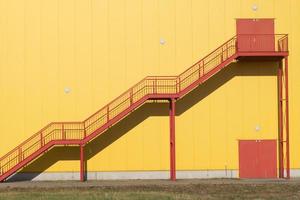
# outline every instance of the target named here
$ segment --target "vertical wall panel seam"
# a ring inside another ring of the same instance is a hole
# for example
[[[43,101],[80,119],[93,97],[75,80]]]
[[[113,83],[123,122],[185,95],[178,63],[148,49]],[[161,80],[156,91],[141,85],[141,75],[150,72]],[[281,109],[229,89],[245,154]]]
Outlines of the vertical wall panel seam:
[[[208,111],[209,115],[208,117],[209,119],[209,123],[208,121],[209,125],[208,131],[209,139],[209,160],[208,167],[211,168],[212,164],[212,140],[211,142],[212,138],[211,123],[212,119],[210,118],[212,118],[211,113],[211,106],[212,102],[211,98],[208,98],[208,102],[209,112]],[[208,48],[210,48],[210,5],[211,7],[210,1],[206,2],[208,3],[208,9],[207,7],[208,12],[207,21],[208,21],[207,25],[208,25],[207,29],[208,33],[207,35],[208,39],[207,38],[208,44]]]
[[[41,77],[43,77],[43,70],[41,70],[45,68],[46,67],[42,65],[43,61],[42,63],[42,1],[40,0],[39,3],[39,18],[40,16],[39,24],[39,33],[40,37],[39,52],[39,62],[40,68],[41,68],[39,72],[40,72],[40,77],[39,81],[41,81],[40,90],[39,89],[40,95],[40,115],[39,113],[40,119],[40,126],[42,126],[44,121],[43,118],[43,97],[44,93],[43,92],[44,82],[42,82]],[[48,78],[47,76],[46,80]]]
[[[174,2],[174,59],[173,57],[174,62],[174,66],[170,68],[172,69],[171,70],[169,74],[174,74],[174,71],[177,72],[177,68],[178,70],[179,66],[177,66],[177,20],[178,22],[177,17],[177,4],[176,0]]]
[[[160,74],[160,55],[161,51],[160,48],[160,44],[158,43],[156,43],[156,40],[160,40],[161,35],[160,30],[160,11],[159,0],[156,0],[156,9],[155,7],[156,12],[153,12],[157,14],[156,21],[157,19],[157,38],[155,38],[155,45],[157,50],[157,65],[154,73],[156,74]]]
[[[160,7],[160,0],[156,0],[156,7],[157,17],[158,15],[157,19],[158,27],[157,25],[158,29],[157,31],[158,33],[158,39],[157,37],[155,41],[156,45],[157,47],[158,45],[158,65],[156,69],[158,69],[159,70],[155,73],[159,73],[160,75],[161,59],[160,61],[161,55],[161,48],[158,43],[156,43],[156,40],[160,40],[161,36],[161,32],[160,25],[161,25],[160,20],[161,16]],[[162,126],[162,122],[160,119],[159,124],[159,135],[161,135]],[[163,142],[159,140],[159,145],[158,145],[161,150],[163,145],[162,143]],[[161,154],[158,156],[160,156],[160,160],[161,164],[163,162],[162,160],[163,158]]]
[[[110,0],[107,0],[107,28],[106,26],[107,30],[107,42],[108,40],[107,44],[108,60],[108,67],[107,65],[108,71],[108,79],[106,80],[109,80],[111,79],[111,38],[110,33],[111,33],[110,29],[111,27],[109,22],[110,20],[110,8],[111,10]],[[107,93],[109,97],[110,100],[111,96],[111,83],[108,81],[107,88],[108,88],[108,92]]]
[[[141,71],[143,75],[145,70],[144,55],[144,34],[143,29],[144,25],[143,20],[144,13],[142,12],[144,11],[143,9],[144,3],[143,5],[143,0],[141,0],[141,10],[140,15],[141,13],[141,22],[140,20],[141,26],[141,31],[141,63],[142,69]],[[145,141],[145,134],[141,134],[142,153],[141,154],[141,165],[143,170],[145,170],[145,152],[144,148],[145,144],[144,139]],[[162,168],[161,163],[160,164],[160,168]]]
[[[124,22],[123,20],[124,26],[124,44],[123,42],[124,48],[124,65],[125,69],[124,78],[124,85],[127,85],[129,81],[128,80],[127,74],[128,70],[128,65],[127,61],[128,61],[127,55],[128,57],[127,48],[128,41],[127,28],[127,0],[123,0],[124,2],[123,1],[124,17],[123,15]],[[128,142],[128,138],[127,136],[125,140],[124,140],[126,152],[125,167],[128,171],[129,167],[129,163],[128,159],[130,158],[129,151]]]
[[[78,5],[80,5],[78,1],[77,3],[77,0],[73,0],[73,45],[73,63],[72,69],[73,67],[72,78],[69,84],[68,82],[68,87],[71,87],[71,84],[74,84],[73,88],[76,90],[72,92],[75,98],[75,102],[71,103],[73,104],[72,106],[74,110],[75,117],[78,118],[79,112],[78,106],[79,98],[79,83],[78,70],[80,62],[79,59],[81,55],[80,54],[79,56],[77,51],[82,47],[78,47],[76,46],[81,44],[76,43],[80,40],[77,41],[77,37],[81,34],[77,33],[77,24],[79,23],[77,19],[77,16],[81,14],[80,11],[78,13],[77,10]],[[63,66],[61,67],[66,67],[64,66]]]
[[[26,138],[26,134],[25,132],[26,124],[25,126],[26,120],[26,85],[26,66],[27,62],[26,55],[26,17],[26,0],[23,0],[23,20],[23,46],[23,66],[20,66],[20,68],[23,68],[23,89],[23,109],[23,130],[22,134],[23,138]]]
[[[60,109],[61,97],[60,88],[61,90],[61,82],[60,78],[61,74],[60,65],[60,33],[59,35],[60,29],[60,4],[59,6],[60,0],[57,0],[57,75],[58,89],[57,87],[58,99],[57,107],[58,113],[58,119],[61,120],[61,118],[62,118]]]
[[[228,137],[229,133],[228,126],[228,93],[228,88],[225,82],[224,86],[225,92],[225,125],[225,164],[226,164],[225,168],[228,169],[228,158],[229,160],[228,151]],[[223,11],[224,15],[223,20],[224,32],[223,37],[225,37],[224,41],[225,40],[226,40],[227,33],[226,12],[226,0],[223,0]],[[227,73],[224,75],[227,76]]]
[[[191,35],[190,33],[191,39],[191,44],[192,62],[194,62],[194,37],[193,20],[193,0],[190,0],[190,29]],[[197,140],[196,133],[193,133],[193,159],[192,164],[193,162],[193,168],[195,169],[197,165],[196,160],[197,160],[196,155],[196,150]],[[195,129],[195,118],[196,114],[195,113],[195,109],[193,109],[192,112],[192,128]]]
[[[92,106],[90,108],[89,112],[94,112],[91,110],[95,110],[96,109],[95,102],[95,87],[94,89],[95,83],[95,69],[94,62],[94,52],[93,48],[94,40],[94,10],[93,5],[94,7],[93,0],[90,0],[90,21],[91,19],[90,26],[90,60],[91,64],[90,65],[91,69],[90,73],[91,78],[90,85],[91,99],[90,101]]]

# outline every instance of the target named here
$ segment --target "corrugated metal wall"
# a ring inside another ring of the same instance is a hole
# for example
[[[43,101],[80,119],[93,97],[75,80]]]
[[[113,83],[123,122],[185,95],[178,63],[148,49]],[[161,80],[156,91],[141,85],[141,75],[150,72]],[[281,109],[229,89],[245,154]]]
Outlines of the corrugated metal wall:
[[[296,66],[300,61],[297,56],[300,52],[300,13],[300,3],[295,0],[258,1],[242,0],[212,0],[208,1],[188,0],[73,0],[0,0],[0,108],[1,112],[0,129],[1,136],[0,155],[2,155],[49,122],[58,121],[82,120],[146,75],[176,75],[235,34],[235,18],[246,17],[275,17],[276,33],[289,33],[290,51],[290,70],[291,148],[291,163],[293,168],[300,168],[300,161],[296,154],[300,139],[298,135],[300,127],[297,121],[300,117],[300,83],[297,77],[300,73],[300,68]],[[277,138],[277,118],[276,63],[245,63],[233,65],[183,100],[177,105],[178,115],[176,123],[177,147],[177,169],[234,169],[238,167],[237,139],[268,138]],[[149,105],[136,112],[133,116],[110,131],[111,135],[86,148],[91,156],[87,170],[98,171],[131,170],[164,170],[169,168],[168,127],[167,107]],[[28,170],[35,171],[46,169],[50,171],[71,171],[78,170],[77,149],[68,151],[57,150],[44,160],[49,162],[48,166],[33,165]],[[250,9],[254,3],[258,6],[257,12]],[[56,162],[58,155],[67,160]],[[260,131],[255,130],[257,126],[261,127]],[[70,88],[69,94],[64,92]]]

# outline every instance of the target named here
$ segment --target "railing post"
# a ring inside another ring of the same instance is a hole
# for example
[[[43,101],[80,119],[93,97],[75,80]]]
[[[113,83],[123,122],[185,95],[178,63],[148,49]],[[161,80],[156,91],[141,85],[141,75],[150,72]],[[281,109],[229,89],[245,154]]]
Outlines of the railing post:
[[[19,147],[18,152],[19,162],[23,161],[22,160],[22,151],[21,147]]]
[[[226,59],[228,59],[228,51],[229,51],[228,47],[228,43],[226,43],[226,50],[225,51]]]
[[[288,37],[287,36],[285,40],[286,42],[285,41],[286,45],[285,51],[288,51]]]
[[[43,133],[41,131],[40,136],[40,144],[42,148],[43,146]]]
[[[62,139],[65,140],[66,138],[66,136],[64,128],[64,124],[62,122]]]
[[[181,92],[181,79],[179,75],[178,78],[178,92]]]
[[[84,132],[84,139],[86,136],[86,129],[85,122],[83,122]]]
[[[107,112],[106,110],[107,114],[107,122],[109,122],[109,106],[107,106]]]
[[[222,46],[221,49],[221,62],[220,62],[221,64],[224,60],[223,55],[224,52],[223,47],[225,46]]]
[[[152,91],[153,95],[155,91],[154,87],[155,89],[154,81],[153,79],[152,84]]]
[[[157,94],[157,79],[155,77],[154,82],[154,94]]]
[[[199,80],[201,77],[201,60],[198,65],[199,75]]]
[[[134,104],[133,103],[133,88],[131,88],[130,93],[130,105]]]
[[[202,77],[204,74],[204,59],[202,62]]]

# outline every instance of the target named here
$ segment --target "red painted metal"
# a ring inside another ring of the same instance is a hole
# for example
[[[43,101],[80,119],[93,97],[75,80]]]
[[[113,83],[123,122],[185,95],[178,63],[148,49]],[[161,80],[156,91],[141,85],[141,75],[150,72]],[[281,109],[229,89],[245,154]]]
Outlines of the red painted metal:
[[[62,124],[62,131],[61,129],[62,133],[62,139],[65,140],[66,138],[66,133],[64,129],[64,124]]]
[[[259,145],[259,167],[260,173],[258,175],[263,178],[277,178],[277,140],[275,139],[273,140],[260,140]]]
[[[288,35],[284,35],[284,36],[278,39],[277,43],[278,49],[276,49],[280,52],[288,52]],[[286,56],[288,56],[287,54]]]
[[[22,160],[22,151],[21,146],[18,151],[18,155],[19,159],[18,162],[21,162]]]
[[[265,51],[266,52],[274,52],[275,46],[275,41],[274,34],[254,35],[248,34],[244,34],[242,35],[238,35],[238,39],[239,43],[238,47],[238,51],[245,52]]]
[[[83,124],[84,128],[84,139],[86,136],[86,128],[85,123]]]
[[[44,145],[43,142],[43,135],[41,131],[40,136],[40,146],[42,147]]]
[[[4,180],[12,174],[26,165],[46,151],[54,145],[84,145],[121,120],[134,110],[141,106],[149,99],[173,99],[174,105],[174,116],[175,114],[175,99],[181,98],[185,95],[217,73],[233,61],[242,56],[251,56],[258,55],[279,57],[283,57],[288,55],[287,34],[273,37],[278,38],[274,52],[237,52],[237,45],[238,41],[236,36],[230,39],[205,57],[177,76],[150,76],[146,77],[99,110],[82,122],[52,122],[32,136],[23,142],[18,146],[0,158],[0,181]],[[175,152],[174,154],[174,164],[175,162]],[[176,177],[174,173],[171,177]],[[21,149],[21,153],[18,151]]]
[[[279,107],[278,112],[279,112],[278,116],[279,116],[278,122],[279,128],[279,150],[278,148],[279,154],[279,177],[282,178],[287,177],[285,178],[290,178],[290,162],[289,141],[289,108],[288,75],[288,58],[287,56],[283,58],[285,63],[284,66],[284,71],[283,68],[283,63],[281,59],[278,71],[278,91]],[[284,92],[284,99],[283,96],[283,90]],[[284,163],[284,160],[286,160],[286,163]],[[284,169],[286,170],[284,175]]]
[[[236,20],[236,29],[237,35],[242,34],[254,34],[252,35],[259,34],[275,34],[274,29],[274,18],[255,19],[249,19],[241,18]]]
[[[279,147],[278,145],[279,159],[279,178],[283,178],[284,176],[284,164],[283,166],[284,161],[283,142],[283,105],[282,86],[282,61],[280,61],[279,63],[278,72],[277,76],[278,75],[277,79],[278,83],[278,122],[279,132],[278,137],[279,137],[278,141]]]
[[[276,156],[277,149],[276,140],[239,140],[239,172],[240,178],[277,178],[277,154]]]
[[[249,141],[239,141],[239,177],[242,178],[249,178],[256,177],[257,172],[258,154],[258,149],[257,145],[259,145],[255,142]]]
[[[289,178],[290,178],[290,160],[289,143],[289,99],[288,76],[288,57],[285,57],[285,74],[284,72],[285,78],[285,119],[286,137],[286,177]]]
[[[288,56],[288,52],[238,52],[238,57],[252,57],[250,56],[257,57],[274,57],[281,58],[281,59],[285,57],[286,56]]]
[[[238,43],[238,51],[245,51],[249,52],[254,51],[269,51],[273,52],[275,49],[275,44],[274,23],[274,19],[238,19],[236,20]]]
[[[245,53],[249,54],[253,55],[262,56],[274,56],[279,55],[283,56],[281,52],[287,52],[288,49],[287,44],[287,38],[286,34],[262,34],[258,35],[248,34],[241,34],[237,36],[238,44],[238,52],[242,54]]]
[[[170,119],[170,177],[172,181],[175,181],[176,179],[176,158],[175,141],[175,99],[170,99],[169,117]]]
[[[84,182],[82,181],[84,181],[84,173],[85,169],[84,158],[84,146],[82,145],[80,145],[80,181]]]

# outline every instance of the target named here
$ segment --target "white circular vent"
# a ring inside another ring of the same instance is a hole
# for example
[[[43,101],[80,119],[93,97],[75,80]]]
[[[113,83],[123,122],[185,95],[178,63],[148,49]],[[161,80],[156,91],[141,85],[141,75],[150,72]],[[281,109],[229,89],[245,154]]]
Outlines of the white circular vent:
[[[161,38],[160,40],[160,44],[163,45],[166,43],[165,39]]]
[[[253,4],[252,6],[252,10],[255,11],[257,11],[258,7],[257,4]]]
[[[71,92],[71,89],[69,87],[65,87],[64,90],[65,94],[67,94]]]
[[[257,130],[257,132],[261,130],[261,126],[260,125],[256,125],[255,130],[256,132]]]

